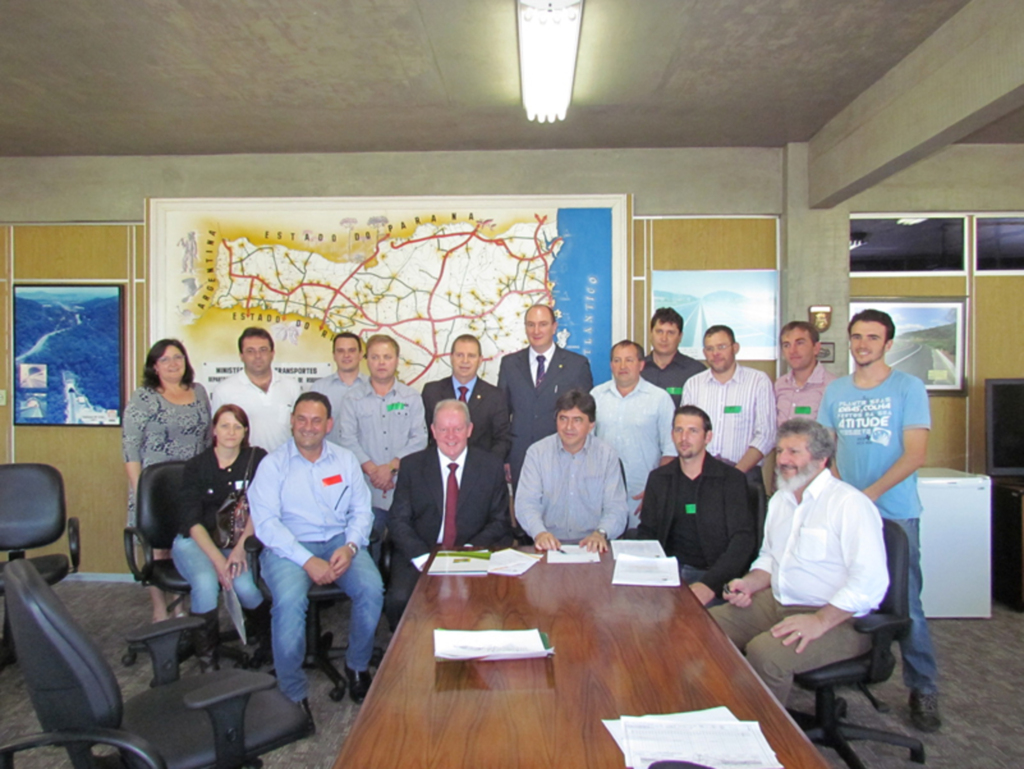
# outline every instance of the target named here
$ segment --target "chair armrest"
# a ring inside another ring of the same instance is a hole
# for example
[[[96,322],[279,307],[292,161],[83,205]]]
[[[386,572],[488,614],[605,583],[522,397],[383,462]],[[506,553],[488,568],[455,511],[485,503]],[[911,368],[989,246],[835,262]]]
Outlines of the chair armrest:
[[[857,632],[874,635],[887,634],[892,638],[897,638],[909,629],[911,623],[909,618],[902,618],[891,614],[873,613],[856,619],[853,626]]]
[[[109,745],[118,749],[123,757],[128,753],[131,758],[130,766],[146,767],[150,769],[166,769],[166,763],[153,745],[142,737],[118,730],[98,728],[87,730],[70,730],[41,733],[15,739],[0,745],[0,767],[7,769],[13,767],[13,754],[26,750],[51,746],[64,746],[76,743],[84,743],[90,746],[97,744]]]
[[[77,573],[80,563],[80,526],[78,517],[70,517],[67,522],[68,545],[71,564],[71,573]]]
[[[244,717],[250,694],[276,686],[276,679],[270,675],[246,671],[234,671],[217,676],[213,682],[185,695],[183,702],[190,709],[204,709],[211,720],[214,734],[216,766],[242,766],[245,762],[244,727]]]
[[[151,576],[153,559],[152,548],[144,534],[135,527],[125,527],[123,534],[124,548],[128,566],[136,581],[143,582],[147,581]],[[141,567],[137,564],[136,543],[143,554],[143,563]]]
[[[211,683],[190,692],[184,696],[183,701],[186,706],[191,709],[208,709],[227,701],[267,689],[273,688],[277,683],[276,678],[268,674],[249,671],[229,671],[218,677]]]
[[[203,620],[198,617],[190,616],[168,620],[140,627],[125,636],[128,643],[144,643],[151,659],[154,675],[152,686],[164,685],[178,680],[180,676],[179,667],[179,648],[182,632],[202,628]]]
[[[253,580],[258,586],[260,582],[260,555],[264,548],[264,544],[254,534],[246,538],[244,545],[244,549],[247,555],[248,566],[251,572]]]

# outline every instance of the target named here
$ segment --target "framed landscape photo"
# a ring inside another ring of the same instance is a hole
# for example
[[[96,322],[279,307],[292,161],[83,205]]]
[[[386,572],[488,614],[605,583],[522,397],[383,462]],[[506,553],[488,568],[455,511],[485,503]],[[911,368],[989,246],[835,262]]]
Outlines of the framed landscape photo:
[[[14,306],[14,424],[19,425],[58,425],[119,426],[121,422],[122,396],[122,288],[116,285],[16,285],[13,290]]]
[[[850,302],[850,317],[863,310],[871,308],[886,312],[892,317],[895,327],[895,335],[892,346],[886,356],[886,363],[890,366],[922,379],[929,391],[965,391],[964,364],[964,320],[965,298],[880,299],[858,298]]]

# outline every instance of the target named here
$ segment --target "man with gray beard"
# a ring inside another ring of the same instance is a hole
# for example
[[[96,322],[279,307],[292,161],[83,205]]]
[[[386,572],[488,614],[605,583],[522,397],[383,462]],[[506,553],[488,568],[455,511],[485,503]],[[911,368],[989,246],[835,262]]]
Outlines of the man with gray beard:
[[[729,603],[712,609],[711,614],[783,705],[787,700],[794,674],[862,654],[870,647],[871,638],[854,630],[853,619],[876,609],[889,586],[881,516],[868,496],[836,478],[826,469],[836,447],[830,432],[812,420],[797,418],[784,422],[777,433],[776,492],[769,504],[762,547],[748,574],[727,584],[723,596]]]

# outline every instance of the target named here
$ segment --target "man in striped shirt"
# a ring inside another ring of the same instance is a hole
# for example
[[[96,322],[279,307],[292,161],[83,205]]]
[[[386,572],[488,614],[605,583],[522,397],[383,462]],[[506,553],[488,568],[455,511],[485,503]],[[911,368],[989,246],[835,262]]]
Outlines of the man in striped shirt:
[[[762,465],[765,455],[774,447],[776,432],[776,405],[771,381],[765,373],[738,364],[735,359],[740,347],[731,328],[722,324],[708,327],[704,337],[704,352],[709,368],[706,372],[691,377],[684,385],[682,401],[684,405],[696,405],[706,412],[716,428],[707,450],[712,455],[744,472],[750,481],[763,486]]]

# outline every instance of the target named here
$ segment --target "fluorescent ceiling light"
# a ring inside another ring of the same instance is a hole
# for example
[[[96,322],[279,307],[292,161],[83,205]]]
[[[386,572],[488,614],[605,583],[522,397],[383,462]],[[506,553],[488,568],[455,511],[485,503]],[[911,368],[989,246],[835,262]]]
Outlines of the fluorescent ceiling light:
[[[902,218],[897,220],[897,225],[908,226],[913,226],[927,221],[927,218]]]
[[[564,119],[571,100],[582,13],[583,0],[517,0],[522,98],[529,119],[541,122],[553,122]]]

